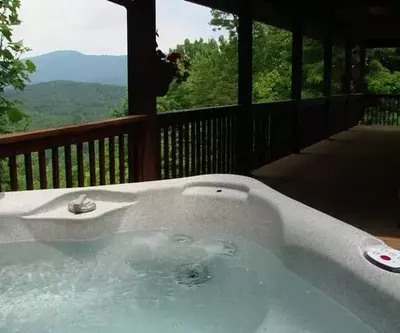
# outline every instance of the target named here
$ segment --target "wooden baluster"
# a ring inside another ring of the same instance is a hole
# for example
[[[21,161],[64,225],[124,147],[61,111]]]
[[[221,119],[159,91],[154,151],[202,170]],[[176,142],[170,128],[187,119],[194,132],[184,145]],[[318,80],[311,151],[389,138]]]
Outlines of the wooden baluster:
[[[170,160],[169,153],[170,148],[169,145],[169,127],[167,126],[165,126],[163,130],[163,149],[164,173],[164,179],[169,179],[170,177],[169,158]]]
[[[390,96],[387,100],[385,110],[385,125],[391,125],[390,121],[391,111],[391,102],[392,100]]]
[[[83,145],[84,144],[80,143],[78,144],[77,145],[77,161],[78,179],[78,186],[80,187],[84,187],[84,174],[83,155]]]
[[[178,145],[179,161],[178,163],[179,167],[178,172],[179,178],[183,177],[183,171],[184,167],[183,162],[184,161],[183,154],[183,129],[182,125],[179,125],[178,128]]]
[[[94,143],[95,142],[91,141],[89,143],[89,160],[90,178],[90,186],[96,186],[96,163],[95,148]]]
[[[187,177],[190,175],[189,172],[190,154],[189,151],[189,123],[187,123],[185,124],[184,133],[184,145],[185,165],[185,176]]]
[[[211,118],[208,118],[206,124],[207,129],[206,138],[207,136],[206,143],[206,150],[207,159],[206,172],[208,173],[212,173],[212,157],[211,159],[212,153],[212,146],[211,148],[212,140],[212,135]]]
[[[221,163],[221,136],[220,119],[216,117],[215,122],[217,134],[216,149],[216,168],[215,172],[218,173],[222,172],[221,171],[220,169]]]
[[[18,191],[18,182],[17,167],[16,156],[10,156],[9,159],[9,168],[10,186],[12,191]]]
[[[137,153],[138,153],[136,145],[136,132],[135,132],[128,134],[128,179],[130,183],[131,183],[139,181],[140,176],[139,167],[136,162],[137,162]]]
[[[206,141],[207,139],[206,134],[207,130],[206,125],[206,120],[202,120],[201,123],[201,153],[202,159],[201,168],[201,172],[202,174],[206,174],[206,163],[208,158],[206,150]]]
[[[193,122],[191,123],[190,124],[190,129],[191,135],[190,133],[191,139],[191,176],[194,176],[196,173],[196,127],[194,122]]]
[[[124,140],[124,135],[120,135],[118,140],[119,144],[119,180],[121,184],[124,183],[125,183],[125,154],[124,145],[125,147]]]
[[[391,101],[391,125],[393,126],[395,123],[395,114],[396,116],[395,109],[395,98],[392,98]]]
[[[41,189],[47,189],[47,175],[46,160],[46,156],[45,151],[40,151],[39,154],[39,167],[40,185]]]
[[[104,139],[99,139],[98,143],[99,147],[99,165],[100,181],[100,185],[104,185],[106,184],[105,167],[105,146]]]
[[[237,146],[238,124],[237,120],[238,118],[236,114],[232,116],[232,164],[233,162],[232,170],[233,168],[232,172],[235,173],[237,172],[237,168],[236,167],[238,163],[236,162],[237,158],[238,158],[236,148]]]
[[[227,121],[226,117],[222,117],[224,118],[221,118],[222,128],[222,134],[223,138],[222,145],[222,170],[220,170],[224,173],[228,173],[227,168],[227,128],[226,121]]]
[[[196,158],[197,156],[196,165],[196,175],[198,175],[201,173],[200,164],[201,166],[201,161],[203,157],[201,155],[201,134],[200,121],[196,122]]]
[[[110,180],[110,184],[115,184],[116,177],[115,176],[115,142],[114,137],[110,137],[108,140],[109,144],[109,168]]]
[[[59,174],[59,152],[58,148],[53,148],[52,151],[52,176],[53,188],[58,188],[60,187]]]
[[[228,173],[232,173],[232,169],[231,150],[232,150],[231,137],[232,133],[231,128],[232,124],[231,123],[231,116],[230,114],[227,118],[227,171]]]
[[[171,164],[172,178],[176,178],[177,177],[176,166],[177,168],[176,161],[177,144],[176,139],[176,129],[175,125],[172,125],[171,128],[171,150],[172,148],[171,157]]]
[[[216,118],[213,119],[212,130],[212,168],[211,173],[217,173],[217,122]]]
[[[145,146],[141,143],[145,140],[147,140],[147,133],[146,133],[149,129],[140,128],[136,127],[135,136],[135,153],[134,157],[135,173],[136,181],[157,180],[161,179],[161,133],[159,127],[154,125],[154,127],[150,127],[159,132],[156,136],[158,144],[156,148],[158,157],[157,156],[157,161],[152,161],[156,163],[156,170],[152,170],[156,173],[156,178],[145,178],[145,174],[143,162],[145,159],[146,152],[145,151]]]
[[[71,146],[65,146],[64,149],[65,167],[66,187],[69,188],[73,187],[72,174],[72,167],[71,150]]]
[[[224,157],[222,149],[223,145],[224,138],[224,134],[222,131],[222,118],[218,118],[218,162],[219,160],[218,167],[218,172],[221,173],[222,171],[222,165]]]
[[[33,179],[32,162],[31,153],[28,153],[24,155],[25,172],[26,184],[26,189],[29,190],[33,190]]]

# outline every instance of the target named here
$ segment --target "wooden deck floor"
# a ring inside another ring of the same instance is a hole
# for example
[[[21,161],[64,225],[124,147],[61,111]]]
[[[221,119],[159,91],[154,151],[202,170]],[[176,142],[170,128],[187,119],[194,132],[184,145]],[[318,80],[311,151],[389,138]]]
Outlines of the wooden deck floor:
[[[343,132],[304,150],[299,154],[289,156],[254,171],[253,176],[282,193],[379,237],[392,246],[400,249],[400,128],[358,126],[350,130]]]

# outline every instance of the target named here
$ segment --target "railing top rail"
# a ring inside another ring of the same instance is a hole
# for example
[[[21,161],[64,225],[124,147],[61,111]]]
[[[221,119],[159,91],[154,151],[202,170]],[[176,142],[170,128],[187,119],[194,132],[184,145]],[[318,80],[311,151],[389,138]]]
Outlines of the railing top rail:
[[[124,117],[79,125],[65,126],[66,127],[39,130],[16,133],[12,133],[0,136],[0,158],[20,154],[35,152],[42,150],[95,140],[123,134],[134,124],[145,120],[148,117],[144,115],[133,115]]]
[[[364,93],[366,94],[362,94],[370,97],[391,97],[400,98],[400,94],[392,93]]]
[[[125,125],[135,123],[143,120],[147,117],[144,115],[134,115],[114,119],[99,121],[84,124],[76,125],[72,125],[63,127],[35,130],[32,131],[18,132],[8,134],[0,135],[0,147],[4,144],[14,143],[21,142],[29,140],[48,138],[59,136],[63,136],[67,134],[71,135],[75,135],[81,133],[89,131],[101,130],[105,128],[124,126]]]
[[[183,123],[190,122],[200,121],[215,118],[227,116],[239,110],[240,105],[231,105],[229,106],[225,106],[211,107],[196,109],[185,110],[161,113],[157,115],[157,120],[160,126],[179,125]]]
[[[235,108],[239,107],[239,105],[238,104],[234,104],[232,105],[215,106],[211,107],[197,108],[178,110],[171,111],[159,113],[158,112],[157,117],[167,117],[170,115],[174,115],[182,113],[199,112],[210,112],[219,110],[223,110]]]

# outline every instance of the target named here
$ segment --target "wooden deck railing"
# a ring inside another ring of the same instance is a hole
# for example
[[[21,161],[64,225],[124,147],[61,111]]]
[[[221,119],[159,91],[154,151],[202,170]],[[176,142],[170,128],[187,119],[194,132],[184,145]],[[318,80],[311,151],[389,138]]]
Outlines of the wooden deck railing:
[[[280,158],[296,152],[329,136],[353,126],[362,118],[364,101],[362,95],[352,95],[294,101],[290,100],[271,103],[253,104],[248,110],[238,105],[164,113],[157,116],[158,137],[160,138],[159,154],[161,161],[157,178],[165,179],[211,173],[235,173],[244,168],[249,171]],[[144,158],[147,117],[139,115],[82,125],[61,128],[11,134],[0,136],[0,191],[28,190],[65,187],[79,187],[139,181],[143,180]],[[237,139],[243,137],[243,133],[249,133],[250,139],[244,144]],[[237,156],[249,156],[248,160],[243,161]],[[243,121],[242,117],[250,117],[252,122]]]
[[[140,170],[138,162],[142,142],[145,116],[129,116],[121,118],[81,125],[60,128],[9,134],[0,137],[0,157],[2,161],[0,167],[0,190],[25,190],[67,187],[112,184],[117,182],[121,183],[140,179]],[[59,171],[62,164],[63,173]],[[134,156],[138,156],[135,161]]]
[[[365,113],[363,119],[363,123],[367,125],[381,125],[400,126],[400,94],[365,94]]]
[[[297,102],[292,100],[258,104],[253,105],[254,111],[254,127],[253,162],[252,167],[256,168],[298,151],[304,148],[322,140],[334,134],[349,128],[355,126],[361,118],[363,113],[361,95],[353,95],[349,96],[333,96],[329,99],[325,98],[319,98],[307,99]]]
[[[224,107],[209,108],[165,113],[159,114],[157,117],[161,134],[161,178],[165,179],[211,173],[234,173],[236,168],[235,163],[236,116],[238,112],[238,106],[226,106]]]

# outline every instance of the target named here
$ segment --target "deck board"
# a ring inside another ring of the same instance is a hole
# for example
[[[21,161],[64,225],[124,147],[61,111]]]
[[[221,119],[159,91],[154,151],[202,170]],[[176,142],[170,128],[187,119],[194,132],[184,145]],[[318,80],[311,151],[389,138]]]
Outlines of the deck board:
[[[400,128],[393,127],[365,126],[358,126],[348,131],[342,132],[330,138],[305,149],[299,154],[291,155],[254,171],[253,176],[275,189],[297,200],[377,236],[392,246],[400,249]]]

